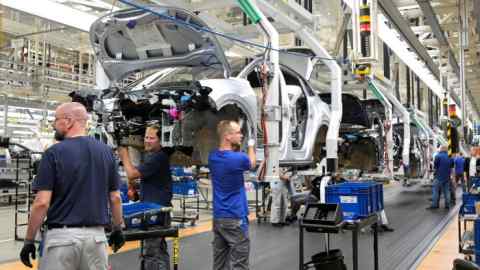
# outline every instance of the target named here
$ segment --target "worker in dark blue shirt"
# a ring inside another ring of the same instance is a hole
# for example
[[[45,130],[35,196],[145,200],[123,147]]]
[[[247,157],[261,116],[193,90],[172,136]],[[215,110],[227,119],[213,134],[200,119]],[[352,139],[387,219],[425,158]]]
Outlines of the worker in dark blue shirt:
[[[440,147],[439,153],[435,156],[434,163],[434,177],[435,177],[433,185],[432,205],[426,209],[438,209],[439,205],[439,194],[441,189],[444,195],[445,199],[445,208],[449,210],[450,204],[450,191],[451,171],[454,165],[453,160],[449,157],[447,152],[448,146],[444,145]]]
[[[160,142],[161,134],[161,128],[157,125],[147,127],[144,138],[144,147],[147,154],[142,164],[137,167],[132,165],[127,147],[119,147],[118,152],[128,179],[130,185],[133,185],[135,180],[140,179],[140,200],[144,202],[151,202],[159,204],[163,206],[171,206],[172,192],[172,180],[168,155],[162,151]],[[164,238],[148,239],[143,241],[144,249],[143,260],[142,262],[143,266],[142,270],[149,270],[154,269],[165,270],[170,269],[170,259],[167,244]],[[168,226],[170,221],[168,219],[164,225]]]
[[[124,244],[124,238],[120,228],[123,224],[121,202],[119,190],[119,174],[113,152],[108,146],[86,135],[86,129],[87,113],[84,106],[78,103],[64,103],[57,108],[54,121],[55,137],[59,142],[46,150],[42,157],[32,189],[37,192],[32,208],[29,222],[25,238],[25,243],[20,255],[22,262],[27,266],[31,267],[30,256],[35,259],[35,249],[34,242],[35,236],[45,217],[46,231],[43,238],[43,254],[40,260],[39,269],[101,269],[106,270],[108,266],[106,246],[105,226],[110,225],[111,221],[109,213],[109,208],[113,218],[113,231],[110,237],[109,242],[115,252]]]
[[[244,270],[249,269],[249,252],[250,248],[248,232],[248,206],[244,182],[244,172],[255,167],[256,163],[255,148],[255,140],[251,139],[248,142],[248,147],[247,154],[239,151],[242,143],[243,136],[240,126],[236,121],[224,120],[217,125],[217,131],[220,141],[219,148],[211,152],[209,156],[209,167],[211,175],[213,190],[213,231],[214,235],[213,246],[214,259],[213,266],[213,270]]]

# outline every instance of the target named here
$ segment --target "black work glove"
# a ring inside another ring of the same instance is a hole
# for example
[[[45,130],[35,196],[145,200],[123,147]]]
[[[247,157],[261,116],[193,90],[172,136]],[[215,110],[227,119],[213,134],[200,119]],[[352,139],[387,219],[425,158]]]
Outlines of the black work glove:
[[[109,245],[112,249],[114,253],[118,251],[124,244],[125,242],[125,238],[121,229],[114,229],[110,235],[109,239],[108,240]]]
[[[37,258],[36,257],[36,249],[33,240],[25,240],[24,243],[24,245],[20,253],[20,258],[23,264],[28,267],[32,268],[33,267],[30,261],[30,257],[33,259]]]

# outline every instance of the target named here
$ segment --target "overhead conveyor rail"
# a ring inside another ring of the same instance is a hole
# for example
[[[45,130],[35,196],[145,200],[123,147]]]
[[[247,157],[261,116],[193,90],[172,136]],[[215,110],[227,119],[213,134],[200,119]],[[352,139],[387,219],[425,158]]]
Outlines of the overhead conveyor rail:
[[[378,3],[383,12],[378,15],[378,28],[377,35],[430,89],[437,97],[442,98],[446,90],[440,82],[440,71],[437,64],[433,61],[431,57],[415,35],[410,27],[400,13],[397,8],[391,0],[378,0]],[[459,109],[461,104],[457,95],[449,94],[449,100],[454,103]],[[351,9],[353,6],[353,0],[346,0],[344,1]],[[458,117],[462,118],[459,112]]]

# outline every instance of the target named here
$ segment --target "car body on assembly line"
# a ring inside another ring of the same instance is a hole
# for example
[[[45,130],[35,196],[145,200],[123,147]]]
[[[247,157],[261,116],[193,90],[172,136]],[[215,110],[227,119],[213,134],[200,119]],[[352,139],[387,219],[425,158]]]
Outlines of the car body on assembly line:
[[[161,126],[161,143],[163,147],[181,151],[191,157],[193,164],[206,164],[209,152],[217,146],[218,140],[215,127],[220,120],[228,119],[240,121],[244,134],[244,148],[248,137],[257,136],[257,160],[263,160],[263,131],[260,124],[263,95],[268,87],[260,80],[260,67],[264,62],[262,57],[252,59],[248,62],[244,59],[229,62],[215,35],[201,29],[209,29],[202,20],[189,11],[172,7],[153,6],[154,13],[136,9],[118,11],[99,18],[91,27],[90,36],[95,53],[112,83],[111,87],[94,94],[80,91],[72,93],[73,100],[84,103],[95,116],[97,132],[107,136],[112,144],[127,138],[132,145],[135,137],[140,142],[146,125],[153,121]],[[281,90],[280,143],[280,165],[311,165],[314,158],[318,159],[325,141],[329,118],[329,108],[314,92],[304,76],[292,69],[294,61],[281,62],[280,86]],[[115,86],[127,77],[140,72],[150,72],[150,74],[124,87]]]

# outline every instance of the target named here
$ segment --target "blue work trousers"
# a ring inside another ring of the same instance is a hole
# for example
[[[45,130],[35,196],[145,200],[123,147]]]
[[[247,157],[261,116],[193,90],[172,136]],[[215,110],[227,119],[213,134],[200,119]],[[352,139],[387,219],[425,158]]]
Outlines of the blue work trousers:
[[[450,205],[450,182],[449,180],[445,181],[440,181],[436,178],[434,181],[433,186],[433,190],[432,207],[438,208],[437,207],[439,206],[439,202],[440,198],[439,199],[440,194],[440,190],[441,190],[444,196],[445,202],[445,207],[449,207]]]

